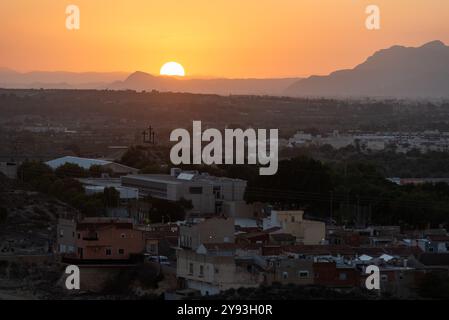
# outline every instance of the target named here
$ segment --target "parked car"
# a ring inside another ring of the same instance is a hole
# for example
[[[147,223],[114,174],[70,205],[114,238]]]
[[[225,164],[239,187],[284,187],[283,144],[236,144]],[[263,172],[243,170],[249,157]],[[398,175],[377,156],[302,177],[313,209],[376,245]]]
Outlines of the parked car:
[[[170,263],[168,257],[164,256],[154,256],[146,254],[145,256],[145,260],[149,262],[153,262],[158,263],[162,265],[170,265]]]

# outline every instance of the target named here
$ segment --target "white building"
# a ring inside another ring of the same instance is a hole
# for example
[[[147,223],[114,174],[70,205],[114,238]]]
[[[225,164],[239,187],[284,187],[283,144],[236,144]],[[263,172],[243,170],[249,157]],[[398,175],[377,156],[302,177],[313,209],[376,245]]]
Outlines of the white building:
[[[239,258],[235,256],[236,246],[230,243],[220,243],[216,244],[211,243],[201,245],[195,250],[177,250],[177,274],[178,282],[182,284],[185,288],[199,290],[202,295],[213,295],[232,288],[251,287],[258,287],[261,282],[260,274],[251,273],[243,266],[239,264]]]
[[[84,169],[89,170],[93,166],[99,166],[104,169],[111,170],[114,174],[119,175],[134,174],[138,173],[138,169],[137,169],[120,164],[111,161],[100,159],[93,159],[77,157],[68,156],[63,157],[48,161],[45,163],[53,169],[56,169],[61,166],[69,163],[77,165]]]
[[[285,233],[290,234],[296,237],[297,241],[306,245],[314,245],[323,244],[325,240],[325,222],[303,219],[304,211],[300,210],[284,211],[277,211],[273,210],[270,217],[263,219],[263,229],[265,230],[277,227],[282,229],[273,233]]]
[[[223,214],[223,207],[225,202],[242,202],[244,197],[247,182],[243,180],[220,177],[215,177],[204,173],[192,172],[182,172],[178,169],[172,169],[170,174],[147,174],[129,175],[121,177],[122,186],[129,187],[138,188],[141,197],[149,196],[172,201],[178,201],[182,199],[191,200],[193,207],[190,213],[203,214]]]
[[[17,169],[19,165],[18,163],[14,162],[0,162],[0,172],[10,179],[16,179],[17,177]]]

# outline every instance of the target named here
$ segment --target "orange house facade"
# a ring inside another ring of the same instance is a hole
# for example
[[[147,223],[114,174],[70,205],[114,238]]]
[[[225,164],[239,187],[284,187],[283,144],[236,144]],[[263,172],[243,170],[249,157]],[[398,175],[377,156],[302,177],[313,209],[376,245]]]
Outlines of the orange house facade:
[[[73,240],[73,247],[76,249],[71,252],[70,256],[81,260],[129,260],[133,254],[140,254],[144,252],[145,248],[145,240],[143,231],[135,229],[132,220],[120,218],[86,218],[75,224],[73,232],[69,233],[65,238],[72,236]]]

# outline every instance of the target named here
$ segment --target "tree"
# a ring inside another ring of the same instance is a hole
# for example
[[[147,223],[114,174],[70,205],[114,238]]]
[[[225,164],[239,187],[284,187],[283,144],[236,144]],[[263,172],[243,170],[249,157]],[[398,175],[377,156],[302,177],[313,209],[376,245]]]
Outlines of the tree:
[[[68,177],[77,178],[84,178],[89,176],[89,173],[83,168],[76,164],[70,163],[65,163],[65,164],[58,167],[55,171],[56,176],[60,178]]]
[[[97,178],[101,177],[103,174],[107,174],[110,176],[114,175],[113,174],[113,171],[109,168],[105,168],[99,165],[93,165],[89,168],[88,172],[89,176]]]
[[[18,175],[19,179],[21,179],[26,182],[31,182],[37,179],[39,179],[45,176],[51,179],[55,179],[52,169],[47,165],[41,162],[32,161],[30,162],[25,162],[21,164],[18,168]]]
[[[146,153],[143,146],[131,146],[122,157],[121,159],[121,163],[128,166],[137,168],[141,168],[147,165],[148,166]]]
[[[162,199],[155,198],[148,196],[145,200],[149,203],[151,207],[150,212],[150,222],[155,223],[184,220],[186,215],[187,211],[193,208],[191,201],[185,199],[181,199],[178,201],[170,201]]]
[[[113,187],[106,187],[104,190],[103,197],[104,195],[104,204],[106,208],[116,208],[119,206],[120,198],[120,193]]]

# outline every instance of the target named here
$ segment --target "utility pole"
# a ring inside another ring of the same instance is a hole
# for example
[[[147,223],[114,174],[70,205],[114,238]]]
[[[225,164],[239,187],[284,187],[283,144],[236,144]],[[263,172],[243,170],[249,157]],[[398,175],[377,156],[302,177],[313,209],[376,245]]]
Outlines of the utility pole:
[[[333,191],[331,191],[330,194],[330,222],[332,222],[333,214]]]
[[[154,145],[155,143],[155,132],[152,126],[150,125],[147,129],[142,132],[143,138],[143,143],[152,144]],[[148,140],[147,138],[148,135]]]

